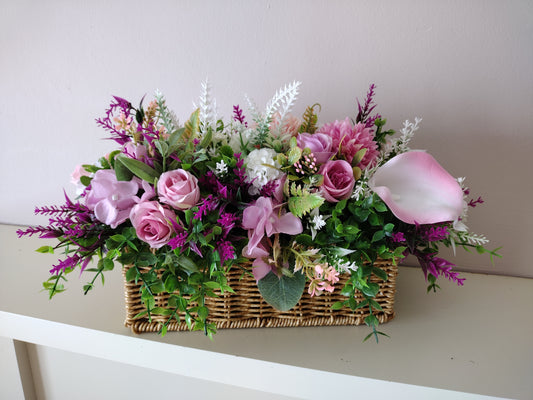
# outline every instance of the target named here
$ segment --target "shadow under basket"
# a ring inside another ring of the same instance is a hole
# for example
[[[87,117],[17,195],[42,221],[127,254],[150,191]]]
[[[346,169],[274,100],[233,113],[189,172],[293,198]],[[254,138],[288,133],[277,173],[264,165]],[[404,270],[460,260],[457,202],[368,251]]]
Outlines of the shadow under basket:
[[[348,299],[340,293],[350,274],[342,274],[333,293],[323,292],[318,296],[311,297],[307,291],[307,286],[299,302],[291,310],[283,312],[275,309],[263,300],[254,278],[240,268],[233,267],[226,275],[228,283],[235,292],[205,299],[205,304],[209,309],[208,321],[216,324],[218,329],[233,328],[288,327],[349,325],[363,325],[365,317],[369,315],[367,306],[352,311],[348,306],[338,310],[332,310],[332,304]],[[127,282],[125,276],[130,266],[124,266],[123,271],[125,290],[126,318],[124,324],[135,333],[158,332],[168,317],[153,315],[150,322],[146,315],[134,319],[134,317],[146,309],[141,301],[141,283]],[[373,311],[381,324],[394,318],[394,301],[398,269],[392,262],[379,259],[373,264],[387,273],[388,281],[383,281],[373,274],[371,281],[379,284],[380,289],[375,299],[383,309],[379,312]],[[167,325],[167,331],[183,331],[190,330],[182,318],[181,322],[174,320]],[[155,307],[167,307],[169,293],[162,293],[155,296]],[[358,303],[365,298],[357,291],[355,297]],[[251,263],[248,270],[251,270]]]

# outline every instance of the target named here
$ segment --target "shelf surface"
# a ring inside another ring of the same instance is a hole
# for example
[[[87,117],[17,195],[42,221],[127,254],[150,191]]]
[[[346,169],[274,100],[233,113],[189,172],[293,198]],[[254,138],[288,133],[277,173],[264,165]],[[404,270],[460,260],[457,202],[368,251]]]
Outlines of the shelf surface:
[[[205,357],[213,366],[217,366],[216,356],[221,364],[241,360],[243,369],[280,366],[279,374],[286,367],[296,367],[336,374],[331,376],[368,378],[385,381],[381,384],[398,383],[498,397],[522,399],[533,398],[533,319],[530,307],[533,303],[533,280],[529,279],[464,273],[465,284],[462,288],[444,280],[439,283],[442,288],[439,292],[427,294],[423,273],[417,268],[401,267],[397,282],[396,317],[391,322],[381,325],[381,330],[391,337],[382,337],[378,343],[362,340],[370,332],[368,327],[321,327],[242,329],[220,330],[212,342],[199,332],[169,332],[164,338],[154,334],[135,335],[122,325],[125,314],[120,265],[105,275],[105,286],[98,282],[94,290],[84,297],[82,287],[90,278],[74,272],[70,275],[66,291],[49,300],[41,285],[59,256],[35,253],[36,248],[54,242],[33,238],[17,239],[15,226],[0,225],[0,279],[3,285],[0,295],[0,335],[17,339],[149,367],[198,377],[200,370],[209,379],[205,365],[196,365]],[[264,371],[251,370],[247,385],[263,391],[259,378]],[[221,369],[212,371],[213,379],[235,385],[235,379]],[[179,357],[190,357],[173,363],[156,358],[174,352]],[[267,362],[276,364],[253,364]]]

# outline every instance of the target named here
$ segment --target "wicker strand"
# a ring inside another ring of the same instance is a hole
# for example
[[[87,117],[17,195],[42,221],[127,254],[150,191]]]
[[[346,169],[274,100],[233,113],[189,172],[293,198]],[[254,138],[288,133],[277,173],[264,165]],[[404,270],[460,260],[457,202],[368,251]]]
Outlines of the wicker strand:
[[[339,310],[332,310],[331,306],[336,302],[347,300],[340,292],[349,277],[343,274],[333,293],[323,293],[319,296],[312,297],[305,291],[299,303],[289,311],[283,312],[275,309],[265,302],[259,292],[254,278],[248,274],[243,275],[240,269],[234,268],[227,273],[228,283],[236,293],[225,293],[216,298],[206,298],[205,304],[209,309],[209,321],[216,324],[217,329],[227,329],[273,327],[301,327],[314,326],[363,325],[365,317],[369,315],[368,306],[353,311],[346,307]],[[125,291],[126,318],[124,323],[126,327],[130,327],[134,333],[155,332],[159,331],[162,323],[166,322],[166,317],[153,315],[150,322],[147,316],[133,318],[146,309],[141,301],[140,287],[142,283],[126,282],[125,277],[128,270],[131,266],[124,266],[123,271]],[[380,290],[375,299],[384,310],[375,314],[381,324],[394,318],[394,300],[396,285],[397,267],[387,260],[378,260],[373,264],[387,273],[388,280],[384,282],[372,275],[371,281],[379,284]],[[167,324],[167,331],[184,331],[189,329],[186,323],[173,320]],[[155,307],[163,307],[167,305],[169,294],[163,293],[155,296]],[[365,298],[359,293],[355,293],[358,302]]]

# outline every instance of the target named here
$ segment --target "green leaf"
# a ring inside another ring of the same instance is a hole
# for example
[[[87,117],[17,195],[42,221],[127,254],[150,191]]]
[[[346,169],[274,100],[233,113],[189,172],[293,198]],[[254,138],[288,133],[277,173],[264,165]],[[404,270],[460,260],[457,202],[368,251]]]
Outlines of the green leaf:
[[[122,242],[126,241],[126,237],[120,234],[117,234],[110,237],[113,241],[121,243]]]
[[[200,319],[205,320],[207,317],[209,313],[209,311],[207,307],[203,306],[198,308],[197,313]]]
[[[151,266],[157,263],[157,258],[154,254],[147,252],[142,252],[144,253],[139,253],[136,258],[135,264],[138,266]]]
[[[372,327],[376,327],[379,323],[379,322],[376,316],[372,314],[369,314],[364,320],[367,325]]]
[[[36,248],[36,252],[43,253],[49,253],[53,254],[54,252],[54,248],[51,246],[43,246],[37,249]]]
[[[193,260],[188,257],[182,255],[177,259],[177,263],[185,270],[189,272],[198,272],[199,270],[196,264]]]
[[[126,271],[126,275],[125,275],[127,283],[128,282],[134,281],[137,276],[137,268],[135,267],[131,267]]]
[[[373,282],[369,282],[367,286],[363,286],[361,289],[362,292],[367,296],[371,297],[375,297],[379,291],[379,286],[378,284]]]
[[[130,181],[133,177],[133,173],[118,159],[116,159],[114,163],[114,168],[116,177],[118,181]]]
[[[379,201],[375,203],[374,204],[374,208],[379,212],[384,212],[388,211],[388,209],[384,202]]]
[[[159,173],[154,169],[148,165],[138,160],[130,158],[124,155],[118,155],[116,158],[119,164],[121,163],[135,175],[141,179],[153,184],[158,177],[159,177]]]
[[[164,284],[166,292],[171,293],[173,293],[176,289],[177,288],[179,283],[178,278],[174,275],[170,274],[165,280],[165,282]]]
[[[114,265],[113,260],[106,258],[104,259],[103,260],[103,270],[108,271],[112,270],[114,269]]]
[[[387,281],[388,279],[387,273],[383,270],[379,268],[375,267],[372,270],[373,273],[379,278],[383,281]]]
[[[381,230],[380,231],[376,231],[373,235],[372,240],[372,242],[376,242],[382,240],[385,236],[385,232]]]
[[[83,175],[81,176],[80,177],[80,182],[85,186],[89,186],[92,180],[92,178],[88,176]]]
[[[295,237],[295,241],[300,244],[302,244],[308,246],[312,246],[314,242],[311,236],[307,234],[300,234]]]
[[[290,277],[284,275],[280,277],[271,272],[258,281],[257,285],[260,292],[265,301],[275,308],[281,311],[288,311],[298,303],[304,291],[306,280],[305,276],[299,272]]]
[[[154,294],[161,293],[165,291],[165,287],[162,281],[160,280],[156,280],[155,282],[150,285],[150,289]]]
[[[344,306],[344,302],[340,301],[338,301],[334,303],[331,308],[333,309],[331,310],[339,310],[343,308]]]

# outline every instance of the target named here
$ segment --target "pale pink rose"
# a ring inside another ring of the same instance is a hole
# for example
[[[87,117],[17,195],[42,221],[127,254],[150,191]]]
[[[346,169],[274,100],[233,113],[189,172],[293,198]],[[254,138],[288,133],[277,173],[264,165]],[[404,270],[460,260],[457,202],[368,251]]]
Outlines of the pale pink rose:
[[[320,187],[320,192],[328,202],[337,202],[343,199],[347,199],[351,196],[355,183],[355,179],[353,175],[353,171],[351,166],[347,161],[341,160],[336,160],[334,161],[329,161],[321,166],[319,173],[323,175],[324,179],[323,183]]]
[[[329,135],[322,133],[317,133],[313,134],[307,133],[300,133],[297,137],[297,142],[298,146],[302,149],[309,148],[314,155],[318,163],[322,164],[329,160],[334,153],[332,150],[332,139]]]
[[[176,216],[173,211],[164,208],[161,204],[156,201],[149,201],[139,203],[132,208],[130,214],[130,219],[133,226],[139,239],[149,244],[151,248],[160,248],[169,242],[174,231],[173,224],[176,220]]]
[[[96,171],[91,183],[91,188],[88,192],[86,198],[86,204],[89,209],[94,211],[96,218],[103,223],[115,228],[128,219],[131,209],[138,201],[137,194],[141,186],[140,179],[135,177],[130,181],[117,181],[115,171],[108,169]]]
[[[197,178],[190,173],[182,169],[176,169],[178,170],[167,171],[161,175],[157,184],[157,189],[160,201],[171,206],[176,209],[181,210],[187,210],[197,204],[200,198],[200,191]]]

